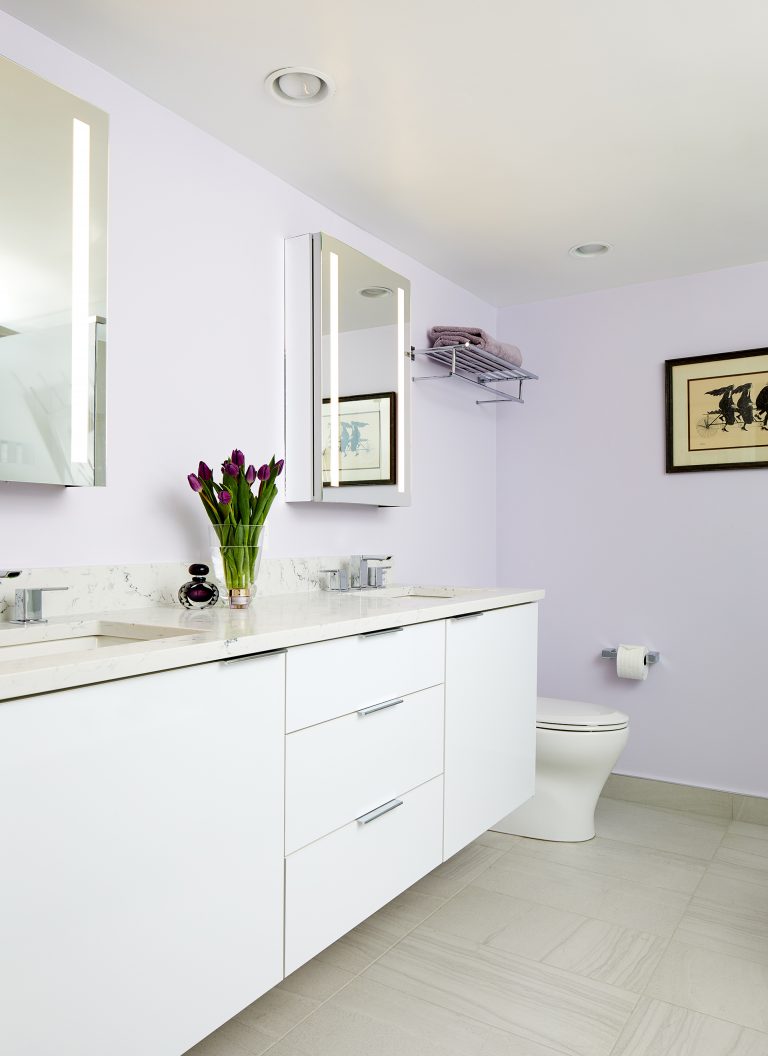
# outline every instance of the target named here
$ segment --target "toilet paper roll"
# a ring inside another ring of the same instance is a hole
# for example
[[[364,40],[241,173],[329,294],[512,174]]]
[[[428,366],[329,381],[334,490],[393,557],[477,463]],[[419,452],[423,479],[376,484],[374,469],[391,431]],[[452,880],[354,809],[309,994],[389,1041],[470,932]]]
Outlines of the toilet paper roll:
[[[638,680],[647,680],[648,670],[647,660],[648,650],[644,645],[619,645],[617,652],[617,677]]]

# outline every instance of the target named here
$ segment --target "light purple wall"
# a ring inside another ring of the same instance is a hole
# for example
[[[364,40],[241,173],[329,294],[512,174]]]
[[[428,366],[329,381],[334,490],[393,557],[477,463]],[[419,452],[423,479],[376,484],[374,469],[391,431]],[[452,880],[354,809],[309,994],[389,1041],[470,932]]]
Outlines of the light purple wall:
[[[670,358],[768,346],[768,263],[506,309],[500,313],[501,336],[523,347],[527,363],[543,379],[528,386],[525,408],[507,407],[499,414],[498,446],[499,583],[540,583],[548,591],[541,613],[540,690],[543,694],[606,703],[631,715],[630,741],[617,767],[618,772],[768,796],[766,660],[768,656],[768,469],[664,474],[663,361]],[[601,647],[641,642],[661,651],[662,662],[643,683],[618,680],[609,662],[598,659]]]
[[[110,113],[110,151],[108,414],[108,488],[85,490],[0,484],[0,565],[37,566],[189,560],[205,551],[205,518],[185,479],[201,457],[214,463],[236,444],[252,458],[265,458],[283,448],[283,238],[323,229],[412,279],[412,340],[423,346],[428,325],[459,320],[494,329],[497,310],[347,222],[101,70],[0,12],[0,48],[5,55]],[[448,382],[413,386],[413,506],[407,510],[349,509],[275,505],[268,544],[271,556],[387,551],[396,554],[401,577],[426,582],[492,583],[495,578],[495,416]],[[458,485],[473,476],[473,502],[457,501]]]

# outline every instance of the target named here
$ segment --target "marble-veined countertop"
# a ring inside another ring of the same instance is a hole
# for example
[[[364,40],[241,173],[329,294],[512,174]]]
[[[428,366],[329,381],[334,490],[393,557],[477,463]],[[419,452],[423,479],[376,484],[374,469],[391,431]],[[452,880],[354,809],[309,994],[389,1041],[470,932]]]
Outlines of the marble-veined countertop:
[[[248,610],[240,612],[221,607],[200,611],[157,606],[131,610],[54,617],[48,623],[19,626],[6,622],[0,623],[0,701],[240,656],[264,652],[383,629],[443,619],[472,612],[540,601],[544,590],[528,588],[423,588],[445,596],[426,596],[406,592],[417,588],[390,587],[383,590],[350,591],[343,594],[323,591],[256,597]],[[60,649],[49,653],[36,649],[23,657],[15,647],[31,642],[54,642],[73,633],[85,636],[100,634],[141,639],[127,644],[108,645],[86,651]],[[170,631],[166,638],[153,638],[156,629]]]

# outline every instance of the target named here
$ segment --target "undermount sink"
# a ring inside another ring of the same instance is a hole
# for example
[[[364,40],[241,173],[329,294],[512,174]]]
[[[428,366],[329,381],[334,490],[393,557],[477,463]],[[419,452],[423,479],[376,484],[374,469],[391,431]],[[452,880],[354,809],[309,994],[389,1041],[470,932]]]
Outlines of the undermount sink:
[[[362,592],[367,596],[379,596],[383,598],[398,599],[410,597],[414,598],[437,599],[459,599],[470,596],[476,592],[476,588],[441,586],[418,585],[406,586],[395,585],[378,589],[370,588]]]
[[[96,620],[86,620],[71,624],[37,624],[9,627],[0,633],[0,665],[21,660],[70,655],[82,656],[82,654],[104,649],[150,642],[189,634],[188,630],[129,624]]]

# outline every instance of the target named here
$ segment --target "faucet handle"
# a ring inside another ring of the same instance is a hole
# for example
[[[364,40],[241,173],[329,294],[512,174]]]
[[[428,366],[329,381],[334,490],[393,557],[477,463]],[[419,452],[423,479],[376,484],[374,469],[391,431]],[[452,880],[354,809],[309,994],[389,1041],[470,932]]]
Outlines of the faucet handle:
[[[379,589],[386,586],[386,573],[392,567],[388,565],[379,565],[368,569],[368,586]]]
[[[330,591],[346,592],[349,588],[349,581],[347,569],[321,569],[321,574],[328,576],[327,585],[323,589]]]

